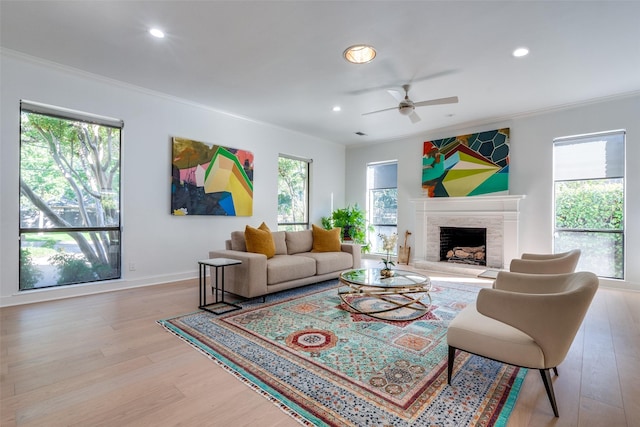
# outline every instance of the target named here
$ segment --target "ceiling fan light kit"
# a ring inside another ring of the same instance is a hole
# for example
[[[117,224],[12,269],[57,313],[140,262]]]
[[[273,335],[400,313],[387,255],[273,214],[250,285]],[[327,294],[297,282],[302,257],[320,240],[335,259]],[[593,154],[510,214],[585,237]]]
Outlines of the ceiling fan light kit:
[[[414,103],[409,100],[404,100],[406,101],[401,101],[398,107],[400,114],[405,115],[410,115],[415,109]]]
[[[404,99],[401,97],[399,92],[392,90],[387,91],[400,102],[397,107],[393,107],[362,114],[367,115],[397,109],[401,115],[408,116],[412,123],[416,123],[421,120],[421,119],[415,111],[415,108],[424,106],[448,104],[458,103],[458,97],[456,96],[422,101],[414,103],[408,96],[408,92],[410,88],[409,83],[402,86],[405,93]]]

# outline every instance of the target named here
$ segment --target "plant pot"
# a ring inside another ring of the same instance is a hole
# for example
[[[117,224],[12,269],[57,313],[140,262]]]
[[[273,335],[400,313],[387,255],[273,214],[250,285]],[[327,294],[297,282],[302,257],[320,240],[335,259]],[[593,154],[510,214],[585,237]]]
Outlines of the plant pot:
[[[352,226],[348,225],[344,225],[346,226],[343,226],[343,241],[352,241],[351,230]]]
[[[385,269],[387,268],[380,270],[381,277],[386,278],[392,277],[394,275],[394,271],[390,269]]]

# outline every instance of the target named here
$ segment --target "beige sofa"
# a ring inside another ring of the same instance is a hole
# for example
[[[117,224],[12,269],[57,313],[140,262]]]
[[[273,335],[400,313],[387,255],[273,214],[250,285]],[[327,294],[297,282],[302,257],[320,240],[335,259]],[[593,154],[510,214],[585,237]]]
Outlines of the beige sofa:
[[[340,244],[341,252],[312,252],[313,244],[313,235],[311,230],[292,232],[279,231],[271,233],[276,247],[275,255],[269,259],[265,254],[248,252],[243,231],[235,231],[231,233],[231,239],[226,241],[224,250],[214,250],[209,252],[210,258],[227,258],[241,260],[242,264],[225,269],[225,290],[246,298],[257,297],[292,288],[335,278],[343,271],[354,268],[361,268],[361,246],[357,244]]]

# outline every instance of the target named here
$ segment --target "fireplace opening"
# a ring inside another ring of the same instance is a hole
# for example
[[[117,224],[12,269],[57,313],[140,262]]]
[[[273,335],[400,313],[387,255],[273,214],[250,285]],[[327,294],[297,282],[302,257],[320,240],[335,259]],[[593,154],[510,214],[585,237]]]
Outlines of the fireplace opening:
[[[486,266],[486,228],[448,227],[440,227],[440,260],[450,262]]]

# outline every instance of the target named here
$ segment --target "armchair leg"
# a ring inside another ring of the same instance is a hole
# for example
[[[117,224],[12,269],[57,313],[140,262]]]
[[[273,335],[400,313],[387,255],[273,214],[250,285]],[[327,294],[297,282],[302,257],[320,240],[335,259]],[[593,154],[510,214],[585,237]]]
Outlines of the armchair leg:
[[[451,384],[451,380],[454,362],[455,353],[457,349],[449,345],[448,350],[448,364],[447,377],[449,386]]]
[[[554,367],[553,370],[556,376],[560,375],[558,373],[557,367]]]
[[[555,396],[551,379],[550,371],[547,369],[539,369],[540,373],[550,402],[554,413],[555,417],[559,417],[558,409],[557,408]]]

